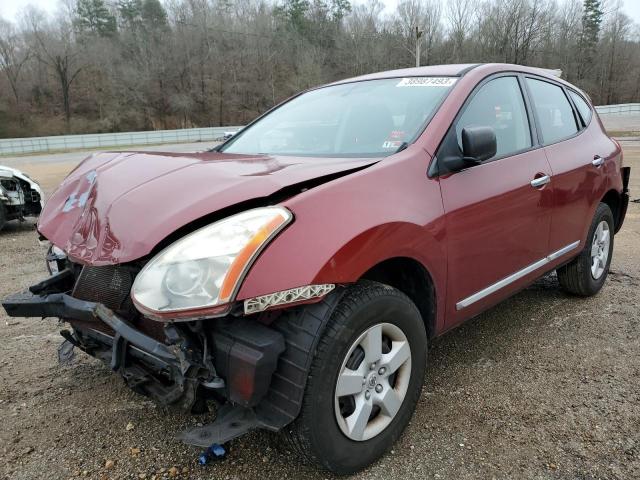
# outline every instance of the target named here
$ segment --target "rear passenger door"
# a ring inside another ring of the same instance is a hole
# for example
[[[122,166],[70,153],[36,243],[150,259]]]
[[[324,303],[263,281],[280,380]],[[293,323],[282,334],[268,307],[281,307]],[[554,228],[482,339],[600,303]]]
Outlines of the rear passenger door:
[[[590,108],[586,102],[577,103],[580,96],[561,85],[539,77],[527,76],[525,82],[533,108],[538,128],[539,141],[543,145],[552,172],[551,181],[554,197],[553,201],[554,205],[550,234],[550,251],[556,251],[575,244],[584,238],[597,202],[597,192],[603,188],[602,164],[607,153],[602,151],[602,141],[594,130],[587,128],[591,119]],[[570,100],[573,93],[578,98]]]

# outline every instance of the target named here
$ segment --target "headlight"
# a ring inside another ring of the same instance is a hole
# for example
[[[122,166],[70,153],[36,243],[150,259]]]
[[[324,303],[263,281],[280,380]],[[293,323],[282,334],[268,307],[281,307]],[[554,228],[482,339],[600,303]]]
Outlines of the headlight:
[[[137,276],[132,289],[132,298],[137,308],[143,313],[153,318],[193,319],[210,317],[226,313],[226,305],[234,299],[241,282],[256,257],[272,238],[292,220],[292,215],[287,209],[280,207],[265,207],[251,210],[229,217],[200,229],[175,242],[150,260]]]

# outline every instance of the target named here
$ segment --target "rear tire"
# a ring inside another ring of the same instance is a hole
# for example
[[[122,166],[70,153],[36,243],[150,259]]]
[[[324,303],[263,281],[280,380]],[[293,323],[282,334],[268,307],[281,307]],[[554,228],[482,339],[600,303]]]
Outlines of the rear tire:
[[[319,342],[311,367],[300,413],[296,420],[284,429],[284,434],[295,451],[309,462],[338,474],[348,474],[358,471],[376,460],[395,443],[411,419],[422,388],[426,364],[427,340],[425,325],[417,308],[409,298],[397,290],[379,283],[367,281],[350,286],[333,312]],[[361,430],[352,427],[358,418],[363,418],[366,426]],[[366,403],[369,410],[358,410],[358,406]],[[344,388],[349,392],[344,396],[337,396]],[[371,353],[377,350],[381,350],[381,356]],[[375,342],[378,337],[382,340],[380,346]]]
[[[583,249],[579,256],[567,264],[557,269],[558,280],[562,289],[571,294],[585,297],[595,295],[602,287],[607,277],[612,257],[614,241],[614,224],[612,212],[607,204],[600,203],[597,208],[587,236],[587,240]]]

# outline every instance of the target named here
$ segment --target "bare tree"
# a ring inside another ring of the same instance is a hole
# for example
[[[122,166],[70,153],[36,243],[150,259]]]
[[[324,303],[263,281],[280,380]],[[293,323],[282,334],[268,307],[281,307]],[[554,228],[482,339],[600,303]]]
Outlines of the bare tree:
[[[616,0],[505,0],[401,0],[394,11],[385,10],[380,0],[369,0],[352,5],[347,0],[59,0],[58,18],[52,19],[31,7],[17,25],[0,21],[0,103],[11,127],[4,134],[43,135],[66,132],[89,132],[243,124],[299,90],[336,79],[419,64],[462,62],[507,62],[562,69],[566,78],[585,90],[596,103],[640,101],[640,27],[625,16]],[[30,115],[21,115],[28,107]]]
[[[453,49],[452,58],[456,61],[460,61],[463,57],[463,48],[464,42],[472,28],[472,24],[474,19],[476,9],[474,0],[450,0],[447,5],[446,13],[446,17],[449,27],[449,34],[453,44]]]
[[[25,18],[29,27],[28,35],[33,39],[32,49],[39,60],[52,68],[58,81],[62,97],[62,103],[66,125],[68,130],[71,117],[71,102],[70,97],[71,87],[74,81],[85,66],[81,58],[81,51],[74,40],[72,26],[67,19],[60,16],[54,24],[46,23],[38,12],[32,10]]]
[[[23,68],[31,55],[31,51],[25,43],[23,38],[12,23],[10,23],[0,18],[0,68],[6,76],[10,86],[15,101],[15,105],[20,121],[23,122],[20,93],[21,88],[21,77],[23,72]]]

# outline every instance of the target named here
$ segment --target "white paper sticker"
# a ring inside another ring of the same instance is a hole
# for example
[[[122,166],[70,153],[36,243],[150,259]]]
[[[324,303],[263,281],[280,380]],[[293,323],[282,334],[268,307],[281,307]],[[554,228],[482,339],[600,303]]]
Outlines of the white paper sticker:
[[[407,77],[409,78],[404,78],[395,86],[400,87],[449,87],[453,85],[457,80],[457,78],[449,77]]]
[[[395,148],[399,148],[403,143],[402,141],[398,140],[394,141],[388,140],[384,142],[383,143],[382,148],[385,149]]]

